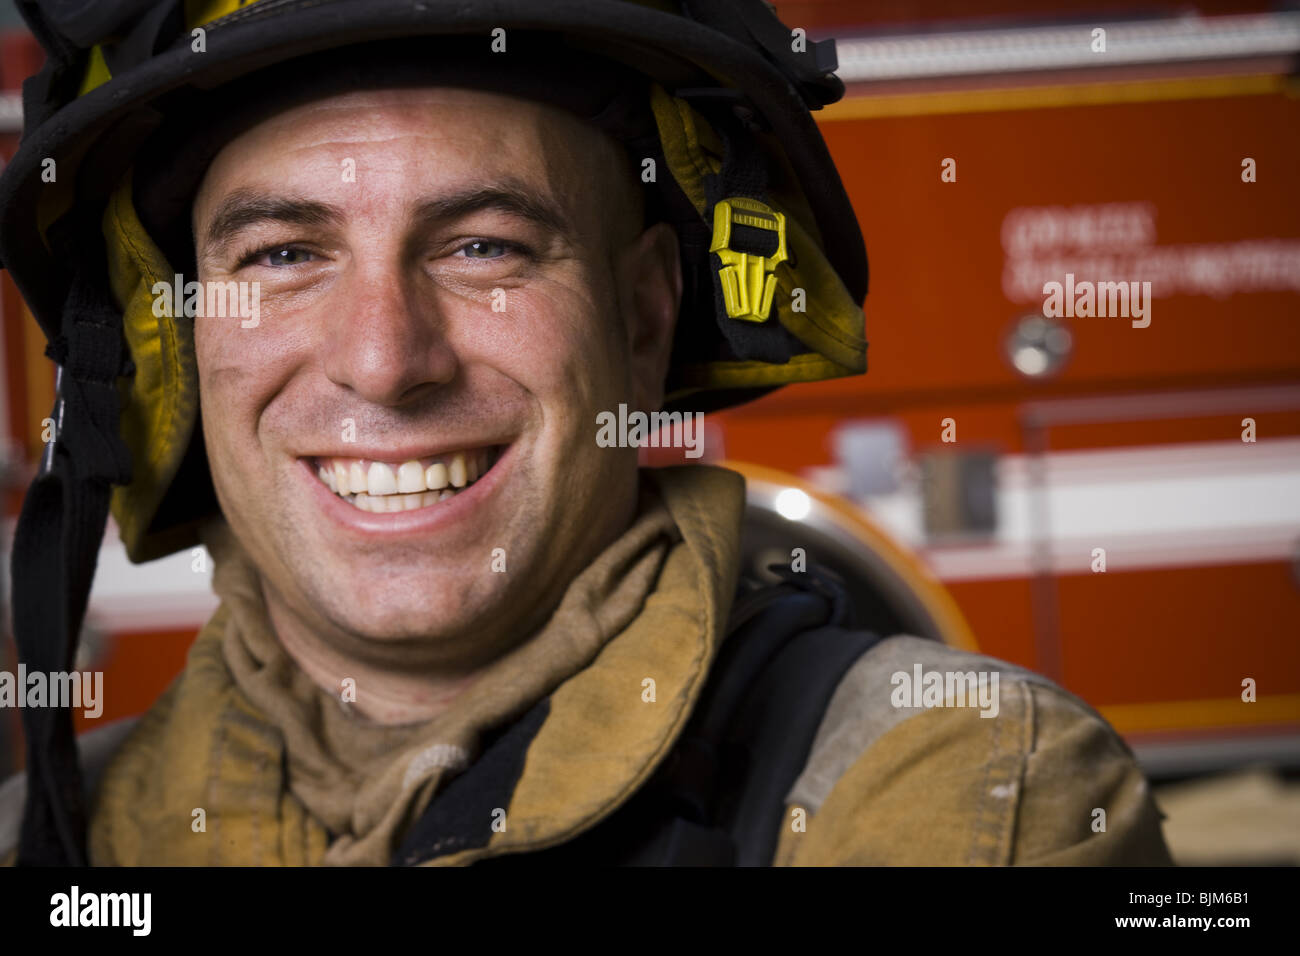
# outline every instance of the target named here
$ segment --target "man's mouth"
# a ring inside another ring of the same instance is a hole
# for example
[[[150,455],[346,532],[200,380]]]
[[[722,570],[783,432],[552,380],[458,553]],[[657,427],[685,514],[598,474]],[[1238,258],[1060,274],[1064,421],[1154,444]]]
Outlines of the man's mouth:
[[[317,456],[310,459],[319,480],[338,496],[360,510],[373,513],[392,513],[429,507],[454,496],[470,486],[492,468],[505,450],[504,446],[487,446],[402,461]]]

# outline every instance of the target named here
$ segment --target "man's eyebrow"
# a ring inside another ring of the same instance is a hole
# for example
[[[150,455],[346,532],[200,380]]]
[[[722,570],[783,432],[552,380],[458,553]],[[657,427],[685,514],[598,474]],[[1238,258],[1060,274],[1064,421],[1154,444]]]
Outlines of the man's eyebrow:
[[[482,210],[497,210],[529,221],[551,232],[569,235],[571,228],[568,218],[560,208],[548,198],[539,195],[517,183],[503,182],[469,189],[423,202],[416,209],[416,220],[432,223],[452,221]]]
[[[338,225],[344,218],[337,208],[328,204],[301,198],[272,196],[247,190],[239,190],[232,193],[219,204],[204,232],[205,248],[219,252],[243,229],[265,221],[299,225]],[[420,203],[415,212],[416,220],[434,223],[452,221],[481,210],[494,209],[520,217],[553,232],[567,234],[570,230],[568,219],[556,204],[515,183],[502,183],[473,188]]]
[[[213,251],[222,249],[240,230],[265,221],[301,225],[330,225],[339,223],[343,217],[336,208],[327,204],[300,198],[271,196],[246,190],[238,190],[224,199],[217,208],[204,233],[204,245]]]

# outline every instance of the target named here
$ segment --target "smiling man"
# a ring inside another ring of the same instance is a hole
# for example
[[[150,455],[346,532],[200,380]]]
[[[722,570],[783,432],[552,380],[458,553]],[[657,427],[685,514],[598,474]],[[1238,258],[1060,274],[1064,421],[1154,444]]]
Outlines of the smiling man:
[[[484,734],[523,714],[591,661],[610,639],[661,628],[665,612],[716,618],[689,637],[704,648],[715,639],[736,577],[736,530],[743,492],[737,477],[710,469],[640,477],[635,446],[603,448],[594,440],[598,415],[621,404],[652,411],[662,406],[683,282],[677,233],[667,222],[647,222],[645,191],[625,146],[589,120],[588,93],[556,82],[548,91],[570,109],[489,89],[519,85],[521,67],[456,52],[434,72],[424,52],[399,43],[355,51],[342,69],[335,57],[306,58],[224,89],[194,115],[222,114],[212,129],[192,131],[189,151],[149,172],[173,183],[201,167],[191,206],[192,261],[203,287],[251,284],[258,290],[259,321],[201,315],[192,323],[205,458],[221,516],[199,530],[216,562],[222,610],[199,637],[186,674],[119,751],[105,775],[91,829],[91,856],[105,862],[269,862],[386,863],[445,779],[481,759]],[[257,779],[276,816],[294,822],[276,834],[242,792],[233,805],[212,797],[239,761],[253,767],[285,765],[286,777]],[[638,680],[618,695],[628,725],[664,734],[689,711],[675,705],[661,729],[646,721]],[[270,746],[243,754],[229,745],[231,723],[246,725],[251,701]],[[203,805],[227,836],[221,841],[191,841],[184,804]],[[642,124],[651,122],[644,83],[598,93],[601,112],[633,95]],[[660,592],[665,608],[647,613],[644,603],[674,563],[685,571],[682,590]],[[163,785],[163,769],[209,752],[207,740],[222,759]],[[686,539],[725,540],[711,565],[701,566]],[[688,696],[699,666],[676,676]],[[610,68],[590,60],[587,77]]]
[[[809,111],[842,94],[826,45],[796,42],[762,2],[691,4],[689,15],[654,3],[519,3],[517,32],[450,4],[216,4],[203,20],[80,21],[57,3],[34,26],[67,39],[30,113],[36,125],[3,180],[0,244],[63,364],[59,437],[26,500],[15,548],[16,632],[29,668],[69,661],[109,503],[133,561],[207,544],[220,607],[195,640],[185,670],[127,734],[105,729],[76,756],[66,712],[31,714],[21,862],[109,864],[1006,863],[1167,863],[1156,809],[1128,750],[1094,711],[1038,676],[931,641],[850,630],[837,584],[813,568],[766,588],[741,578],[742,478],[720,467],[639,468],[637,447],[597,439],[611,414],[712,411],[789,384],[863,372],[866,265],[860,231]],[[179,275],[210,288],[256,288],[257,318],[159,308],[156,289]],[[981,708],[928,693],[954,681],[981,690]],[[48,192],[36,185],[47,154],[73,172]],[[899,702],[891,675],[916,673],[916,693]],[[15,818],[13,788],[0,792],[0,826]]]

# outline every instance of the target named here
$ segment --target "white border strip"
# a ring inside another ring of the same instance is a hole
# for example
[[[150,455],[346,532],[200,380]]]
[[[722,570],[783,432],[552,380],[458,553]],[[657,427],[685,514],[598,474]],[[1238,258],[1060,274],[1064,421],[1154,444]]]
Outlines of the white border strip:
[[[1289,13],[1186,18],[1123,22],[1100,22],[1063,26],[947,32],[883,37],[837,39],[838,75],[845,83],[1041,70],[1250,58],[1300,53],[1300,13]],[[1105,52],[1093,52],[1093,29],[1105,29]]]
[[[0,93],[0,133],[16,133],[21,131],[23,115],[21,93],[9,91]]]
[[[197,629],[207,622],[218,606],[218,600],[212,589],[212,559],[205,549],[186,550],[142,565],[132,564],[114,526],[110,525],[100,553],[87,614],[88,624],[106,631],[115,632]]]
[[[1107,572],[1147,569],[1288,561],[1300,550],[1300,439],[1287,438],[1247,443],[1236,441],[1178,444],[1165,447],[1052,452],[1043,456],[1044,501],[1031,479],[1034,459],[1023,455],[1003,455],[996,464],[998,528],[993,536],[952,543],[928,542],[924,530],[921,490],[913,478],[893,494],[872,497],[861,506],[904,545],[918,551],[942,581],[1024,577],[1034,573],[1040,546],[1053,574],[1091,573],[1093,548],[1105,548]],[[819,468],[814,480],[823,487],[845,486],[843,472]],[[1041,542],[1036,506],[1047,514],[1049,541]]]

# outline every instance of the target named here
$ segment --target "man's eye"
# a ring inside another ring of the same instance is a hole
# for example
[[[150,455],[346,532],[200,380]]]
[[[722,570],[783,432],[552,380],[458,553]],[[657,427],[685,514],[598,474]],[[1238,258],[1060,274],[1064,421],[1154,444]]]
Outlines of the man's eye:
[[[304,263],[313,259],[313,254],[306,250],[291,246],[272,246],[252,251],[241,257],[239,263],[241,267],[251,265],[264,265],[272,267],[290,266]]]
[[[301,249],[290,247],[281,247],[269,250],[262,254],[267,255],[267,260],[271,266],[282,266],[299,264],[308,261],[311,257],[311,253]]]
[[[511,249],[507,243],[491,240],[476,240],[465,245],[462,250],[467,258],[476,259],[491,259],[503,257]]]

